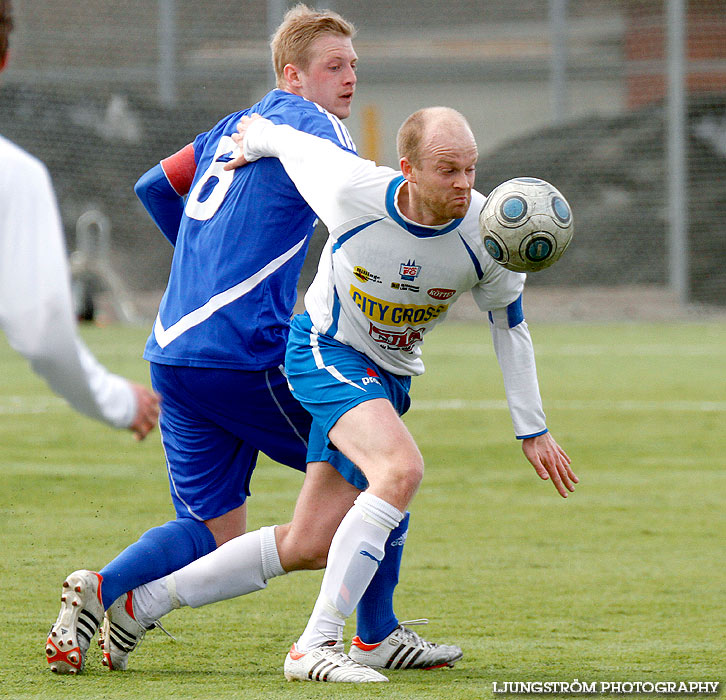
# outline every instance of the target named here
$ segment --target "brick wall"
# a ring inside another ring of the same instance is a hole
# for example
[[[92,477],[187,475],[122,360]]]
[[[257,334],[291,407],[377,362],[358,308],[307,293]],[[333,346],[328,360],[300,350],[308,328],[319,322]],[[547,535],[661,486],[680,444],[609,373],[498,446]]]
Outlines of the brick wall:
[[[627,71],[627,107],[634,108],[661,100],[666,96],[667,80],[664,72],[667,29],[665,14],[665,2],[661,0],[635,0],[626,3],[624,43]],[[726,92],[726,3],[722,0],[691,0],[687,3],[687,54],[689,63],[687,87],[689,93]]]

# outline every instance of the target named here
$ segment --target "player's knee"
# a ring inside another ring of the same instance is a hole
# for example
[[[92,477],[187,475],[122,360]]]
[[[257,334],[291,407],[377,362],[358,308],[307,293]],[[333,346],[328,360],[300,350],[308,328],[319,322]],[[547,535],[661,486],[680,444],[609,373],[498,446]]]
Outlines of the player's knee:
[[[418,489],[423,478],[424,468],[423,459],[419,453],[408,455],[406,459],[395,463],[385,470],[384,485],[385,492],[390,496],[391,503],[404,504],[410,503]]]
[[[409,502],[417,491],[423,479],[424,471],[424,464],[422,456],[418,455],[416,459],[412,460],[408,465],[404,473],[402,483],[402,487],[407,492]]]

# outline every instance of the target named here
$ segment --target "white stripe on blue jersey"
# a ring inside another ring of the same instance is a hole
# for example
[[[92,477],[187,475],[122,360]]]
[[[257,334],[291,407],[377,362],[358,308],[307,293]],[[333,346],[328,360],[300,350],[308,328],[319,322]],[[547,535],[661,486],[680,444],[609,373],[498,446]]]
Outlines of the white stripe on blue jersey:
[[[177,236],[169,280],[144,357],[160,364],[263,370],[282,364],[289,323],[297,296],[297,286],[307,247],[317,219],[278,161],[271,159],[229,172],[223,170],[234,144],[231,138],[243,113],[257,113],[279,123],[287,124],[329,140],[334,147],[354,151],[353,140],[339,120],[311,101],[276,88],[248,110],[228,115],[210,130],[196,137],[194,144],[196,171]]]
[[[321,113],[325,114],[330,121],[339,137],[341,144],[353,151],[357,151],[354,143],[347,129],[340,120],[339,118],[326,110],[321,106],[314,102]]]
[[[206,320],[217,311],[228,304],[240,298],[256,287],[298,253],[307,241],[304,237],[293,247],[270,262],[265,267],[233,287],[215,296],[202,306],[188,313],[167,329],[163,327],[159,314],[154,325],[154,335],[159,347],[164,348],[183,333]]]

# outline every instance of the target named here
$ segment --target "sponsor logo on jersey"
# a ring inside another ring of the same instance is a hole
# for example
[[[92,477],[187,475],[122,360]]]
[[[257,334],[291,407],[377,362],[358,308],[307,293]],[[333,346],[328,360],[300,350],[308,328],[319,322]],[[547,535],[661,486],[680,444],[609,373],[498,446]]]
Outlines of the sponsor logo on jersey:
[[[391,288],[401,291],[405,291],[417,293],[420,291],[420,288],[421,287],[401,282],[403,283],[391,282]]]
[[[382,283],[380,276],[371,273],[362,266],[355,266],[353,269],[353,273],[357,279],[364,283],[367,282]]]
[[[425,329],[409,327],[400,332],[383,329],[377,327],[370,322],[369,333],[373,340],[387,350],[398,350],[406,352],[410,352],[413,348],[416,342],[420,342],[423,338]]]
[[[453,289],[439,288],[432,288],[427,290],[428,295],[435,299],[440,300],[445,300],[451,298],[457,291]]]
[[[380,299],[367,294],[353,285],[351,285],[349,294],[354,302],[369,320],[396,327],[415,324],[425,324],[437,318],[448,310],[450,304],[442,304],[432,305],[428,304],[420,305],[413,304],[403,305]]]
[[[415,264],[415,260],[410,260],[406,263],[401,263],[399,273],[402,280],[412,281],[419,275],[421,270],[421,266]]]

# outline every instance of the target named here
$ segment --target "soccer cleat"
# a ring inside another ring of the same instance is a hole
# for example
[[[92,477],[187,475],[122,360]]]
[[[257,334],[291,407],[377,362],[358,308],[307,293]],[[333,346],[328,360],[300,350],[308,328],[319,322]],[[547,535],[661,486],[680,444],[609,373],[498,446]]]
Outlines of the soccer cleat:
[[[75,675],[83,670],[88,650],[92,639],[98,629],[104,613],[100,590],[102,578],[98,573],[86,570],[78,570],[69,575],[63,583],[61,597],[61,607],[57,620],[51,627],[46,645],[46,657],[51,671],[55,673]]]
[[[425,641],[415,632],[403,625],[426,624],[428,620],[416,620],[402,623],[381,642],[374,644],[366,644],[357,635],[352,642],[349,656],[354,660],[373,668],[404,669],[429,669],[452,666],[463,657],[463,651],[456,645],[442,645]]]
[[[133,595],[131,591],[120,597],[110,606],[106,612],[99,642],[103,650],[103,665],[112,670],[126,670],[128,665],[128,656],[142,641],[147,630],[136,621],[133,610]]]
[[[387,682],[388,678],[369,667],[355,661],[343,652],[343,644],[333,642],[304,653],[298,652],[294,644],[287,655],[284,665],[284,674],[287,681],[304,680],[327,682],[348,682],[352,683],[375,682]]]

